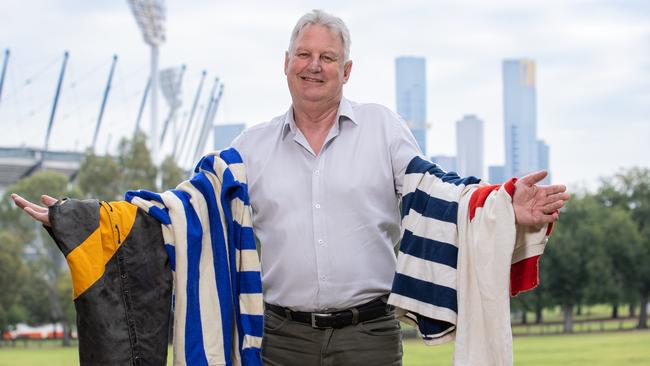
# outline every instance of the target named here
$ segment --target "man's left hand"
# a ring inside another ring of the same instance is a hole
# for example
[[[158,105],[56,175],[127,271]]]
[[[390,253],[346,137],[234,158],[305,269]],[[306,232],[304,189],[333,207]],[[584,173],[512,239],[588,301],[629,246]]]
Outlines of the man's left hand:
[[[517,225],[534,226],[553,222],[557,220],[559,216],[559,210],[570,197],[569,193],[566,192],[566,186],[559,185],[540,186],[536,184],[546,177],[547,171],[539,171],[527,175],[518,180],[515,184],[515,192],[513,198],[513,206],[515,213],[515,220]]]

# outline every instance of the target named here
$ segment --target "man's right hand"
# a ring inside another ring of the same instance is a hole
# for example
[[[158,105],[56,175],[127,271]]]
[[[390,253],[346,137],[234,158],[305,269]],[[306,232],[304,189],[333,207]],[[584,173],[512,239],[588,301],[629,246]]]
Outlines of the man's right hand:
[[[50,226],[49,217],[49,211],[48,207],[54,205],[58,200],[48,195],[41,195],[41,202],[47,207],[40,206],[25,199],[18,195],[14,193],[11,197],[16,205],[29,215],[35,220],[46,226]]]

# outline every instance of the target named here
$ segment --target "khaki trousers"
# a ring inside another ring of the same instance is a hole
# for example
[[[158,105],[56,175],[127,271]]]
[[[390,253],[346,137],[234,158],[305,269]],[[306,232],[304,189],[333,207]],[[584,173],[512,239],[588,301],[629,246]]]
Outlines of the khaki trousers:
[[[264,366],[402,366],[402,336],[399,323],[395,318],[394,311],[382,317],[338,329],[315,329],[307,324],[289,320],[274,313],[267,309],[264,315],[265,324],[262,345],[262,357]]]

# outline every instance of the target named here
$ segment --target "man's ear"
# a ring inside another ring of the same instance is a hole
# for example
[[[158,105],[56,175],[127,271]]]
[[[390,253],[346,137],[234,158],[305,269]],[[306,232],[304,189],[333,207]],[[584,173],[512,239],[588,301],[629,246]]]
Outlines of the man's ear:
[[[289,74],[288,73],[288,68],[289,56],[288,51],[285,51],[285,55],[284,70],[285,75]]]
[[[344,83],[347,83],[348,79],[349,79],[353,63],[352,60],[349,60],[345,62],[344,67],[344,74],[343,72]]]

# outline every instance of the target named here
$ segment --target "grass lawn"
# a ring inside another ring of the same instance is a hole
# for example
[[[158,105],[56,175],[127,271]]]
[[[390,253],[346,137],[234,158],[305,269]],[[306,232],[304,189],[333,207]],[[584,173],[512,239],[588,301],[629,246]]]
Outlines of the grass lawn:
[[[515,366],[546,366],[550,365],[573,366],[583,365],[596,366],[650,366],[650,331],[631,331],[615,333],[594,333],[590,334],[517,337],[514,342]],[[61,348],[54,344],[46,344],[39,347],[8,347],[0,348],[0,366],[69,366],[78,365],[78,357],[76,348]],[[450,344],[441,346],[429,347],[425,346],[418,340],[406,340],[404,344],[404,366],[450,366],[454,347]]]
[[[650,331],[631,331],[615,333],[599,333],[572,335],[563,335],[520,337],[514,338],[514,364],[518,366],[546,366],[550,365],[573,366],[645,366],[650,365]],[[404,366],[425,366],[451,365],[453,346],[449,345],[430,347],[425,346],[417,340],[409,340],[404,343]]]

